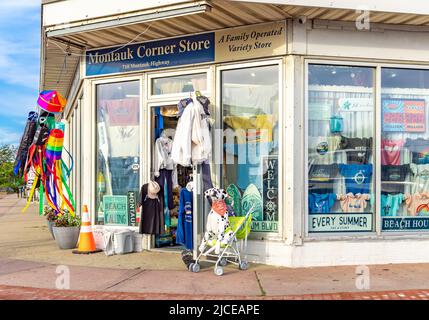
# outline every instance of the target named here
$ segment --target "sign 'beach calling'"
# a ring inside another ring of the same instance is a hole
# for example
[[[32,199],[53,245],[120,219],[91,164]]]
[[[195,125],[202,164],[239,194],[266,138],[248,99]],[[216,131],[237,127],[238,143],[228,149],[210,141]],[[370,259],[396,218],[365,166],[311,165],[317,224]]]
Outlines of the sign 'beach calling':
[[[275,22],[228,29],[219,31],[146,42],[94,50],[86,51],[86,76],[91,76],[144,70],[204,63],[230,61],[281,55],[286,53],[286,26],[285,21]]]

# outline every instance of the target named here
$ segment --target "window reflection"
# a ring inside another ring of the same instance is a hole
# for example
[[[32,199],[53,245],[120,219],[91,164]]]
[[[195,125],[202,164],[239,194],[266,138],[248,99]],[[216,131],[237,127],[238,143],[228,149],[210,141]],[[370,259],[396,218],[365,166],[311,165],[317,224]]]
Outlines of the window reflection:
[[[245,215],[250,208],[254,205],[252,230],[262,232],[278,232],[278,147],[279,77],[279,66],[265,66],[259,67],[222,71],[222,103],[224,134],[223,184],[233,200],[234,211],[239,215]]]
[[[166,77],[152,79],[152,94],[154,95],[169,94],[189,92],[200,91],[207,91],[207,73],[199,73],[201,74],[182,75],[178,76]]]
[[[427,103],[429,99],[429,71],[423,70],[388,68],[382,68],[381,114],[382,118],[381,157],[382,172],[381,193],[382,227],[383,231],[408,230],[429,230],[428,220],[424,217],[429,216],[429,135],[427,125]],[[404,218],[399,221],[396,217]]]
[[[137,200],[139,188],[140,154],[140,126],[139,81],[134,81],[108,84],[102,84],[97,86],[97,162],[96,170],[97,188],[97,215],[96,222],[100,224],[125,225],[136,225],[135,216],[129,216],[127,204],[130,200],[129,197],[133,197],[132,201]]]
[[[309,232],[367,232],[373,230],[373,207],[374,193],[373,183],[374,169],[373,165],[374,99],[374,68],[322,65],[310,64],[308,71],[308,195]]]

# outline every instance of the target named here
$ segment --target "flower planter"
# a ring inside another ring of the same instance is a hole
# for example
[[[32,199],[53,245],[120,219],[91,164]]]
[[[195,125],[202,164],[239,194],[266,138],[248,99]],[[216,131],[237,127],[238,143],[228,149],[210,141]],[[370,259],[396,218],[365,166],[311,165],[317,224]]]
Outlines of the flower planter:
[[[58,246],[61,249],[72,249],[76,248],[79,236],[80,228],[81,227],[57,227],[53,226],[53,233]]]
[[[51,221],[47,220],[47,223],[48,229],[51,234],[53,239],[55,240],[55,237],[53,231],[53,227],[55,222],[53,221]]]

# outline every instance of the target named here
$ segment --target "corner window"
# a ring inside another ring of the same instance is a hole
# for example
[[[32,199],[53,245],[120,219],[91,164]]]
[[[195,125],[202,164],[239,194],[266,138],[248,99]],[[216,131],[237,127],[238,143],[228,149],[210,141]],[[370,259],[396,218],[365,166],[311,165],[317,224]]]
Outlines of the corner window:
[[[139,81],[130,81],[96,85],[97,131],[96,193],[96,224],[136,226],[136,207],[139,190],[140,164],[140,96]]]
[[[374,231],[374,163],[373,151],[374,147],[374,130],[375,88],[374,84],[375,68],[314,64],[309,64],[308,69],[308,94],[307,109],[308,128],[308,155],[307,176],[308,188],[307,193],[309,233],[356,232],[369,232]]]
[[[278,197],[279,193],[278,174],[279,165],[278,160],[279,136],[278,132],[279,114],[279,65],[273,65],[221,71],[221,94],[224,136],[224,144],[222,174],[222,184],[233,200],[232,205],[237,216],[243,216],[253,207],[253,213],[252,232],[278,232]]]
[[[427,106],[429,99],[429,70],[421,70],[390,68],[383,68],[381,76],[382,85],[381,96],[381,117],[382,127],[380,156],[381,162],[381,205],[382,231],[429,231],[429,130],[427,126],[428,113]]]

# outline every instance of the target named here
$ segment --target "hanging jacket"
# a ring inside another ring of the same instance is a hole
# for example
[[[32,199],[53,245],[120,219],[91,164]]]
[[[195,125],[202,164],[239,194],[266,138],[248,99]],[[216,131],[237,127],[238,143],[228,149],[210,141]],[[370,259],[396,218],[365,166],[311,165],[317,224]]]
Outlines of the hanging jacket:
[[[195,111],[195,115],[193,123],[192,134],[192,160],[193,164],[200,164],[204,162],[209,160],[211,153],[211,149],[212,149],[208,118],[203,107],[199,101],[196,98],[194,104]]]
[[[197,99],[193,99],[184,110],[182,115],[179,119],[173,143],[173,146],[171,155],[174,162],[183,166],[188,167],[192,165],[200,164],[210,159],[212,147],[207,115],[205,113],[203,106],[199,103]]]

